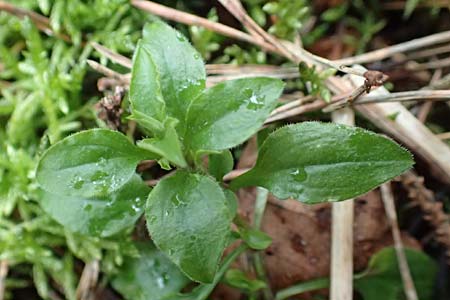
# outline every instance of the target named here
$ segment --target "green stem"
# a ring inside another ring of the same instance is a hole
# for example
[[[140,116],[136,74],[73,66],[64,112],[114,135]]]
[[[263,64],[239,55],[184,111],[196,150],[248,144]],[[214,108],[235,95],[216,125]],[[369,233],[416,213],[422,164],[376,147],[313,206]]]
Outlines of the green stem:
[[[318,279],[317,279],[301,283],[287,288],[282,290],[277,293],[275,299],[278,300],[283,300],[295,295],[306,292],[320,289],[329,287],[330,282],[329,278],[320,278]]]
[[[262,221],[262,220],[266,206],[269,193],[267,189],[261,187],[257,187],[257,193],[254,212],[254,220],[253,224],[255,229],[260,229]]]
[[[254,218],[253,222],[254,228],[259,230],[261,226],[264,213],[266,206],[269,193],[267,189],[261,187],[257,187],[257,193],[254,212]],[[254,266],[257,277],[265,282],[266,282],[266,288],[263,289],[263,295],[264,299],[269,300],[273,299],[273,293],[270,287],[266,273],[264,267],[262,257],[260,252],[254,252],[253,255]]]

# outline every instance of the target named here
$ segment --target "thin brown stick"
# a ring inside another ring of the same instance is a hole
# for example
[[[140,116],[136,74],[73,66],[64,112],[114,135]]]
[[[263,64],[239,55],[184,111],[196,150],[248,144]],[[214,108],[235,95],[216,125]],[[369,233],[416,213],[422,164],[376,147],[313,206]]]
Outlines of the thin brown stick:
[[[434,102],[430,101],[426,102],[421,106],[421,107],[418,114],[417,115],[418,120],[423,123],[425,123],[430,112],[431,112]]]
[[[450,45],[446,45],[438,47],[429,49],[427,49],[411,53],[407,58],[408,60],[412,60],[424,58],[433,56],[441,54],[450,52]]]
[[[299,62],[298,58],[294,55],[279,41],[273,36],[264,31],[245,11],[239,0],[218,0],[236,19],[240,21],[245,28],[249,31],[260,36],[260,38],[254,38],[254,41],[266,41],[270,45],[275,48],[277,52],[289,59],[293,61]]]
[[[255,44],[267,51],[274,52],[278,52],[274,47],[269,44],[246,33],[228,26],[203,18],[158,4],[150,1],[132,0],[131,2],[133,6],[158,16],[171,20],[189,25],[193,25],[200,26],[223,35],[254,44]]]
[[[406,42],[387,47],[356,56],[335,60],[334,63],[345,65],[361,64],[366,63],[378,61],[382,60],[391,56],[398,53],[406,52],[426,47],[437,44],[448,42],[450,41],[450,31],[445,31],[443,32],[416,39]]]
[[[122,74],[121,74],[102,65],[95,61],[91,60],[87,60],[88,65],[93,69],[105,75],[105,76],[113,78],[121,82],[126,85],[130,84],[130,80],[129,76]]]
[[[450,132],[446,132],[444,133],[436,134],[436,138],[437,137],[442,140],[446,140],[450,139]]]
[[[450,58],[446,58],[444,59],[443,59],[432,61],[425,63],[419,64],[415,64],[407,65],[407,69],[409,70],[416,71],[431,69],[435,69],[444,68],[450,66]]]
[[[332,226],[331,230],[332,246],[331,251],[330,300],[353,300],[353,233],[354,211],[354,200],[350,199],[342,202],[336,202],[332,204]],[[333,122],[347,125],[354,126],[354,112],[349,108],[345,108],[332,113]]]
[[[315,111],[319,110],[327,105],[327,103],[322,100],[316,100],[316,101],[299,106],[294,108],[287,111],[281,112],[275,115],[271,116],[266,120],[264,124],[268,124],[271,123],[291,117],[297,116],[308,112]]]
[[[426,90],[419,90],[417,91],[412,91],[391,93],[387,94],[369,95],[364,96],[355,101],[353,104],[357,105],[362,104],[376,103],[387,102],[397,102],[420,101],[450,101],[450,90],[436,90],[432,91]]]
[[[392,192],[390,183],[386,183],[381,186],[381,194],[387,218],[389,222],[391,229],[394,242],[394,245],[397,257],[399,269],[404,287],[404,291],[406,296],[408,300],[418,300],[417,294],[411,274],[407,259],[406,258],[398,224],[394,201],[394,197]]]
[[[8,263],[6,260],[1,260],[0,263],[0,300],[2,300],[4,299],[5,291],[5,283],[9,268]]]
[[[418,91],[412,91],[384,94],[368,95],[362,96],[352,103],[350,104],[357,105],[390,102],[428,101],[450,101],[450,90],[437,90],[433,91],[425,90],[420,90]],[[330,112],[337,109],[344,103],[351,103],[346,99],[353,96],[352,92],[349,96],[335,96],[330,103],[326,103],[320,99],[313,104],[307,104],[297,101],[291,102],[280,107],[272,113],[266,123],[269,123],[296,116],[300,114],[325,108],[324,112]]]
[[[112,61],[127,68],[131,69],[132,67],[132,60],[111,50],[105,47],[98,43],[94,42],[90,44],[99,52],[108,58]]]
[[[237,169],[233,170],[227,174],[223,177],[223,181],[230,181],[241,175],[250,170],[250,168],[245,168],[241,169]]]
[[[304,96],[296,100],[292,101],[289,102],[284,105],[281,106],[272,111],[271,116],[270,114],[271,117],[286,111],[288,111],[293,108],[296,107],[298,107],[304,104],[312,102],[318,99],[315,97],[310,95],[308,96]]]
[[[299,72],[297,67],[282,67],[270,65],[255,65],[249,64],[240,66],[228,64],[206,64],[206,71],[208,75],[232,75],[246,73],[251,73],[263,75],[272,74],[281,74],[291,76],[299,76]]]
[[[85,265],[76,291],[76,300],[94,300],[95,293],[95,289],[97,284],[99,273],[99,260],[93,260]]]
[[[4,11],[16,16],[22,18],[28,17],[36,26],[40,30],[46,33],[46,34],[55,36],[67,42],[71,42],[71,38],[66,34],[56,33],[51,29],[49,19],[46,17],[29,10],[24,9],[3,1],[0,1],[0,11]]]

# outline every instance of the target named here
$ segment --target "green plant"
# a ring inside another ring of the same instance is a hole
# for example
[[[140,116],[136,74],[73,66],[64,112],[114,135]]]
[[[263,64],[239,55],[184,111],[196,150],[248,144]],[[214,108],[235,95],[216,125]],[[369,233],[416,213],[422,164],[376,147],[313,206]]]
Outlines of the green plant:
[[[310,18],[310,9],[308,1],[304,0],[293,1],[287,0],[280,0],[278,1],[273,1],[268,3],[263,6],[263,10],[272,16],[274,20],[274,24],[269,28],[269,32],[283,38],[292,39],[297,33],[298,35],[298,30],[302,27],[303,23]]]
[[[119,132],[105,129],[91,129],[74,134],[51,146],[42,156],[37,167],[36,178],[42,189],[41,206],[56,220],[70,230],[92,236],[108,237],[133,227],[136,220],[144,213],[150,235],[157,248],[191,280],[202,283],[189,294],[177,294],[179,286],[161,295],[160,299],[205,299],[224,274],[233,259],[248,248],[260,250],[270,245],[270,239],[263,233],[250,227],[236,216],[236,198],[233,191],[246,186],[259,186],[267,188],[280,199],[293,198],[306,203],[313,203],[344,200],[364,193],[410,168],[413,162],[410,154],[392,141],[363,129],[334,124],[307,122],[283,127],[268,135],[260,149],[256,166],[248,172],[238,177],[227,186],[221,178],[233,168],[233,159],[228,149],[238,146],[258,131],[274,107],[283,90],[283,82],[272,78],[246,78],[223,82],[210,88],[205,88],[206,76],[203,61],[184,36],[161,21],[146,25],[134,55],[130,91],[131,119],[135,120],[147,137],[135,143]],[[178,169],[159,182],[152,191],[135,172],[138,162],[149,159],[157,160],[163,169]],[[230,253],[218,268],[223,250],[237,238],[242,239],[245,243]],[[231,233],[232,221],[237,227],[238,231]],[[204,163],[207,155],[209,164]]]
[[[302,62],[299,65],[299,70],[300,78],[302,85],[305,94],[309,94],[319,96],[327,102],[331,102],[331,94],[330,90],[326,87],[325,80],[329,77],[335,74],[336,70],[334,69],[327,69],[323,71],[317,71],[315,67],[308,67],[306,63]]]
[[[387,247],[380,250],[371,257],[368,266],[364,271],[354,274],[353,281],[356,291],[361,294],[364,300],[372,300],[379,299],[380,290],[383,290],[384,298],[390,300],[404,299],[402,278],[399,270],[396,252],[394,248]],[[404,248],[405,255],[411,269],[411,273],[420,300],[433,299],[433,292],[434,282],[438,269],[436,263],[428,256],[422,252],[408,248]],[[280,291],[276,295],[276,300],[283,300],[295,295],[306,292],[325,288],[329,288],[330,278],[320,278],[307,282],[303,282]]]

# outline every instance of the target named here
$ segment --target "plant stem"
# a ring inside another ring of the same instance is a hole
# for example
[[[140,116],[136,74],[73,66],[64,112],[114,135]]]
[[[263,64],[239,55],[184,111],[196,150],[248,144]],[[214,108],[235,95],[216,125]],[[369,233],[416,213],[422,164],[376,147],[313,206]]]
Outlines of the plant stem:
[[[262,221],[262,217],[263,217],[267,202],[269,191],[266,189],[261,187],[257,187],[257,193],[255,206],[254,213],[254,219],[253,224],[255,229],[260,229]]]
[[[275,299],[278,300],[283,300],[295,295],[306,292],[320,289],[329,287],[330,282],[330,278],[318,278],[320,279],[316,279],[298,284],[287,288],[282,290],[277,293]]]
[[[269,194],[269,191],[266,189],[261,187],[257,187],[257,193],[254,212],[254,217],[253,224],[255,229],[260,229],[261,225]],[[263,289],[263,295],[264,299],[269,300],[273,299],[273,293],[270,287],[266,273],[264,267],[262,257],[260,252],[253,252],[253,259],[255,271],[258,279],[263,280],[266,284],[266,288]]]

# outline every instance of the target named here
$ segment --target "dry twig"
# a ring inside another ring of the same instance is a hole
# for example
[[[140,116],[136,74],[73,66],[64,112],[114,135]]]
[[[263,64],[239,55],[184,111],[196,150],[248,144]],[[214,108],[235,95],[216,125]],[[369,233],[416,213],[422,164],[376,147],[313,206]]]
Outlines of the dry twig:
[[[3,1],[0,1],[0,11],[4,11],[16,16],[20,18],[24,18],[28,17],[36,26],[40,30],[44,32],[49,35],[58,37],[67,42],[71,42],[70,38],[67,34],[55,33],[51,28],[49,19],[46,17],[29,10],[24,9]]]
[[[0,300],[2,300],[4,299],[5,291],[5,283],[8,271],[8,262],[5,260],[1,260],[0,263]]]
[[[417,292],[411,275],[409,266],[405,254],[397,219],[397,216],[395,208],[394,197],[392,192],[390,183],[386,183],[381,186],[381,194],[386,213],[387,218],[389,222],[394,242],[394,245],[398,262],[400,272],[404,288],[405,294],[408,300],[418,300]]]
[[[77,300],[94,300],[95,294],[95,289],[97,284],[99,273],[99,260],[93,260],[85,265],[76,292],[76,296]]]
[[[449,259],[448,262],[450,266],[450,218],[443,210],[443,204],[436,201],[433,192],[425,187],[423,177],[418,176],[413,172],[411,171],[401,176],[402,183],[408,191],[408,195],[411,201],[419,206],[424,213],[424,217],[435,230],[435,239],[444,246],[447,250],[446,252]]]
[[[127,68],[131,69],[132,67],[132,63],[131,59],[130,59],[111,50],[105,47],[98,43],[94,42],[90,44],[100,53],[111,60],[112,61]]]
[[[261,47],[265,50],[273,52],[278,52],[275,48],[267,43],[250,35],[231,27],[203,18],[158,4],[150,1],[132,0],[131,2],[133,6],[158,16],[184,24],[200,26],[229,37],[255,44]]]
[[[406,52],[426,47],[437,44],[445,43],[450,41],[450,31],[445,31],[443,32],[416,39],[406,42],[387,47],[355,56],[341,59],[334,61],[334,63],[345,65],[362,64],[371,62],[380,61],[386,58],[390,57],[395,54],[400,53]]]
[[[331,273],[330,300],[349,300],[353,299],[353,232],[354,210],[354,199],[349,199],[342,202],[337,202],[332,204],[332,229],[331,236],[332,240],[331,259]],[[332,113],[332,120],[336,123],[354,126],[354,112],[348,107]]]

